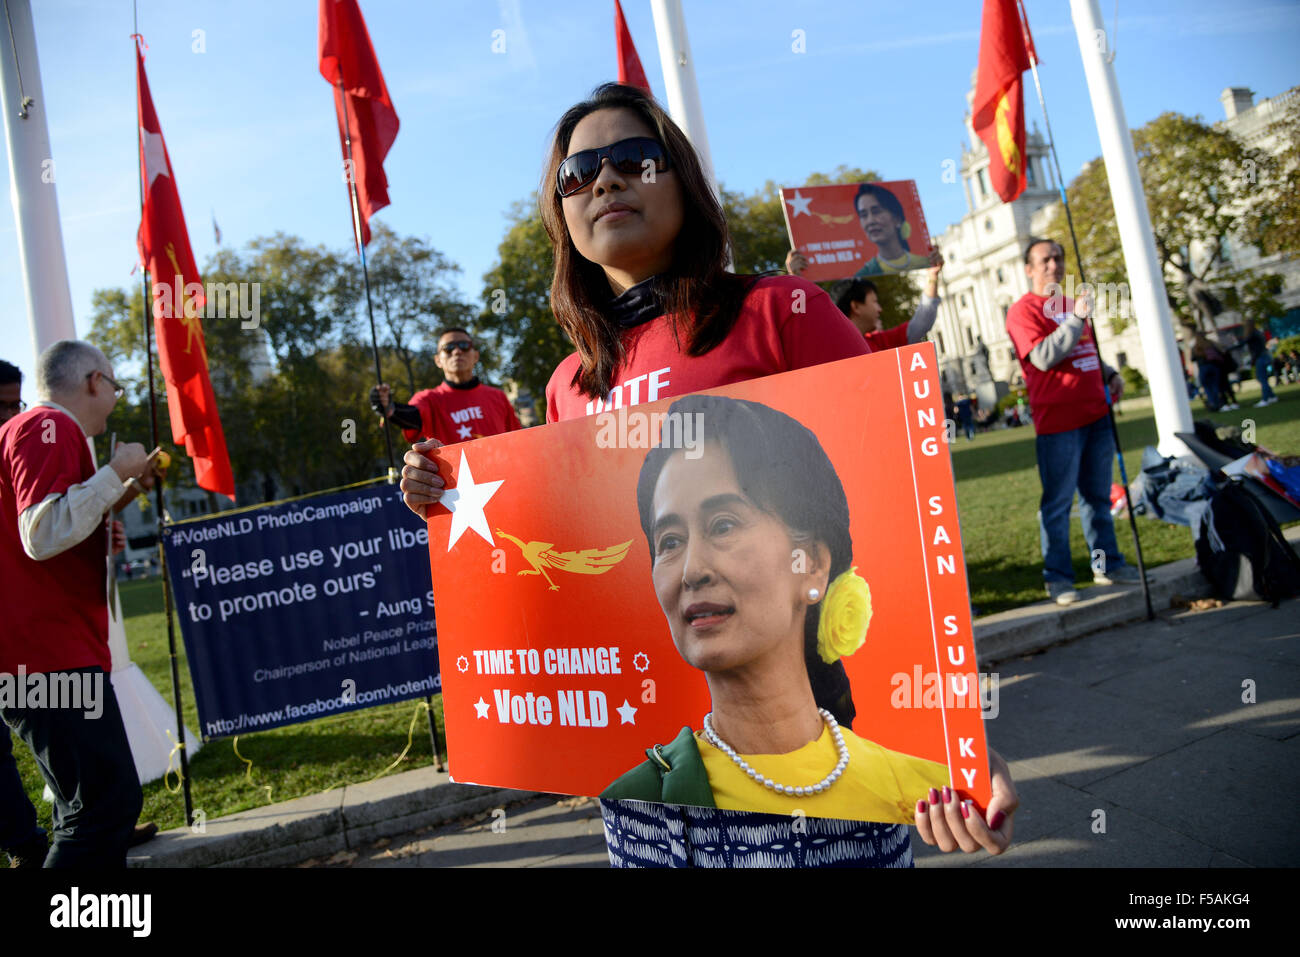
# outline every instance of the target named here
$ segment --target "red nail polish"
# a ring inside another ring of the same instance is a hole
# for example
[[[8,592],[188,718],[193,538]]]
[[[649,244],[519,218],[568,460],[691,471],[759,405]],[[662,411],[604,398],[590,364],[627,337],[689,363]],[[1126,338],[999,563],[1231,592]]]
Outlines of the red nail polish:
[[[952,797],[952,792],[949,786],[945,786],[942,791],[942,797],[945,804],[951,803]]]
[[[929,791],[929,803],[932,805],[939,803],[939,793],[937,789],[931,788]]]
[[[968,801],[963,801],[960,806],[963,818],[970,818],[970,807]]]
[[[924,800],[918,800],[916,810],[917,814],[923,814],[927,813],[928,807]]]
[[[1005,820],[1005,815],[1000,809],[992,815],[988,822],[988,826],[990,830],[997,830]]]

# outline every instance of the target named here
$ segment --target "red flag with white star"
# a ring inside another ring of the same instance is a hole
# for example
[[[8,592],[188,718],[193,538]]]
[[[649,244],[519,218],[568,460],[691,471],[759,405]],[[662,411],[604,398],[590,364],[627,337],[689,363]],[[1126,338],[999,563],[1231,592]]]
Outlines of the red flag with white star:
[[[142,38],[137,36],[137,81],[140,164],[144,200],[137,242],[141,263],[153,278],[153,315],[160,367],[165,383],[173,441],[184,448],[193,462],[197,485],[235,499],[233,474],[209,374],[201,319],[206,302],[200,275],[192,252],[179,196],[143,65]]]

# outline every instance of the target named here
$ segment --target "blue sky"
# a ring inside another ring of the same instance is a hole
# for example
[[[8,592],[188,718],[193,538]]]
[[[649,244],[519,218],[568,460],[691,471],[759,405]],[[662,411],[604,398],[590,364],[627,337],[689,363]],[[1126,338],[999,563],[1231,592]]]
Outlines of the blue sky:
[[[920,2],[683,0],[715,167],[725,186],[749,192],[770,179],[788,185],[843,164],[875,169],[888,179],[916,178],[930,230],[936,234],[966,212],[960,186],[942,182],[943,161],[961,156],[965,97],[977,59],[981,4],[976,0]],[[598,83],[615,77],[612,0],[362,0],[362,8],[402,126],[386,165],[393,204],[377,216],[400,233],[422,235],[463,268],[462,290],[476,302],[505,229],[508,206],[535,190],[550,130],[562,112]],[[279,230],[340,249],[351,241],[331,92],[317,71],[315,0],[140,0],[140,28],[149,45],[146,67],[200,264],[214,250],[213,212],[230,247]],[[132,286],[138,209],[131,9],[129,0],[32,0],[77,333],[88,331],[92,290]],[[1168,110],[1222,119],[1219,95],[1225,86],[1247,86],[1268,97],[1299,83],[1300,5],[1291,0],[1153,0],[1119,3],[1115,63],[1130,127]],[[1068,5],[1061,0],[1025,0],[1066,178],[1100,151]],[[34,360],[11,213],[0,218],[0,355],[30,371]],[[624,11],[653,89],[662,97],[663,85],[649,0],[624,0]],[[492,31],[505,30],[506,53],[492,52]],[[806,53],[792,53],[792,31],[804,30]],[[202,30],[205,53],[194,52],[194,30]],[[1116,4],[1101,0],[1108,30]],[[1029,121],[1041,118],[1037,103],[1028,98]]]

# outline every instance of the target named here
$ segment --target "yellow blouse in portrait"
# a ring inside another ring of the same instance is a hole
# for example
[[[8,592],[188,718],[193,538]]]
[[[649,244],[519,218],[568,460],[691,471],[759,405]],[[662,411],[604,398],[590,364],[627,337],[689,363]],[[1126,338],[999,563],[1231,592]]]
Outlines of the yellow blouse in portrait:
[[[788,814],[800,809],[806,816],[907,824],[913,822],[916,802],[928,796],[929,789],[950,785],[948,769],[944,764],[890,750],[841,728],[851,758],[843,775],[822,794],[800,797],[778,794],[753,781],[725,754],[709,743],[699,731],[694,735],[718,808]],[[837,763],[838,755],[828,728],[824,728],[820,738],[788,754],[741,755],[752,768],[782,785],[811,786],[824,778]]]

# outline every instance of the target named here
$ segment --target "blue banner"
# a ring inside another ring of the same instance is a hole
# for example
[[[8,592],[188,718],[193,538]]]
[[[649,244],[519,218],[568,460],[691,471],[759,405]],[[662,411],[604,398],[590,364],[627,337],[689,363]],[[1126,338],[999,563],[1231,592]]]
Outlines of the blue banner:
[[[334,714],[431,694],[441,691],[426,526],[403,505],[398,487],[380,484],[164,527],[164,549],[195,692],[202,734],[205,739],[270,729]]]

